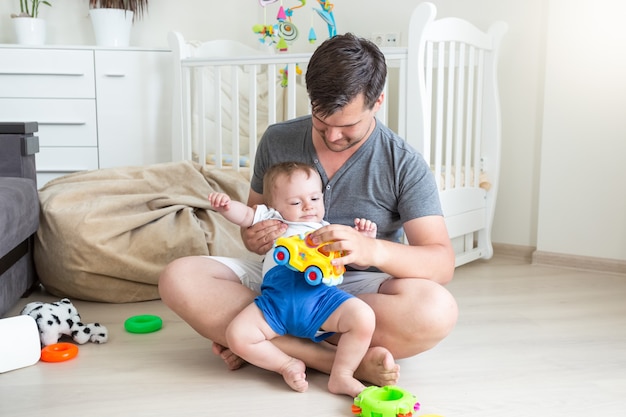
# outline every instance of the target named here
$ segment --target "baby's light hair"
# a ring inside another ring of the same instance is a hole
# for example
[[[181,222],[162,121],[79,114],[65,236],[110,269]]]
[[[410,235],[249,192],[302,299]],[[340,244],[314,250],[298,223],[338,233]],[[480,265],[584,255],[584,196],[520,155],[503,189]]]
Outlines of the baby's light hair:
[[[294,173],[299,172],[305,173],[309,179],[311,175],[319,176],[319,174],[314,166],[308,164],[296,162],[281,162],[283,163],[278,163],[270,167],[264,175],[263,182],[263,197],[265,204],[271,207],[273,200],[273,194],[274,186],[278,177],[284,175],[290,178]]]

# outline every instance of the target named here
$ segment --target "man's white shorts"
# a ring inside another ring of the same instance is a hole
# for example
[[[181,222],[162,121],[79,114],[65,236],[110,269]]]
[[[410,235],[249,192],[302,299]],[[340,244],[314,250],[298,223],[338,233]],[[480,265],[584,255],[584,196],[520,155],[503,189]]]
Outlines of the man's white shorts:
[[[377,272],[353,271],[347,271],[344,275],[343,282],[338,287],[347,292],[354,295],[369,293],[377,293],[382,283],[391,278],[389,274]],[[243,285],[260,294],[262,280],[261,272],[262,270],[262,262],[235,258],[212,256],[210,258],[223,264],[232,270],[239,278]]]

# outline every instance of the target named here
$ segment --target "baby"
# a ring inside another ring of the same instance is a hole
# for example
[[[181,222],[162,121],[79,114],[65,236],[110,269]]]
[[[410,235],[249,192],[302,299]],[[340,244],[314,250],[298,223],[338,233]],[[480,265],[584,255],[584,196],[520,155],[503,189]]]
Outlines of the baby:
[[[368,349],[375,326],[374,312],[365,302],[335,287],[323,285],[312,286],[307,283],[301,273],[275,263],[272,250],[265,257],[263,268],[263,282],[260,295],[231,322],[226,333],[229,348],[236,354],[252,364],[281,374],[288,385],[296,391],[303,392],[308,388],[305,371],[306,367],[303,362],[283,352],[271,342],[274,337],[288,334],[321,342],[336,332],[341,333],[331,371],[328,386],[331,392],[355,397],[366,387],[354,377],[354,372]],[[254,209],[231,199],[224,193],[213,193],[208,196],[213,208],[230,221],[242,227],[248,227],[257,222],[271,218],[283,221],[289,225],[284,237],[315,230],[327,224],[323,219],[325,213],[321,178],[314,167],[304,164],[289,162],[272,166],[265,175],[263,196],[266,204],[258,206]],[[355,229],[369,237],[376,238],[376,224],[366,219],[355,219]]]

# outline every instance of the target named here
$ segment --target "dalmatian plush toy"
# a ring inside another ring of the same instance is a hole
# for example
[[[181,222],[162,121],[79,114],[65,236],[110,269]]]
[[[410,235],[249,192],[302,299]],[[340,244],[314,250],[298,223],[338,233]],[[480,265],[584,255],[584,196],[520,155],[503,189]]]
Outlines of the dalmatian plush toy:
[[[28,315],[35,319],[40,333],[41,346],[45,346],[57,343],[63,335],[70,336],[77,344],[83,344],[88,342],[99,343],[105,343],[108,338],[108,332],[106,328],[98,323],[93,323],[83,324],[76,308],[69,299],[65,298],[57,302],[50,303],[36,302],[32,302],[26,305],[21,311],[20,315]]]

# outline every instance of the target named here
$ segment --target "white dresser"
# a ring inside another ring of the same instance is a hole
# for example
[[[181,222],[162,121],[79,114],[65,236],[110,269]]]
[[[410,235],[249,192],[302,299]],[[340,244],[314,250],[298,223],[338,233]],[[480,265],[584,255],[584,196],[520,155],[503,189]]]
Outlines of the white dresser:
[[[40,187],[53,178],[77,171],[128,165],[144,165],[171,160],[171,99],[172,59],[168,50],[124,49],[105,49],[85,47],[27,47],[12,45],[0,45],[0,121],[37,121],[39,125],[40,151],[37,156],[38,183]]]

